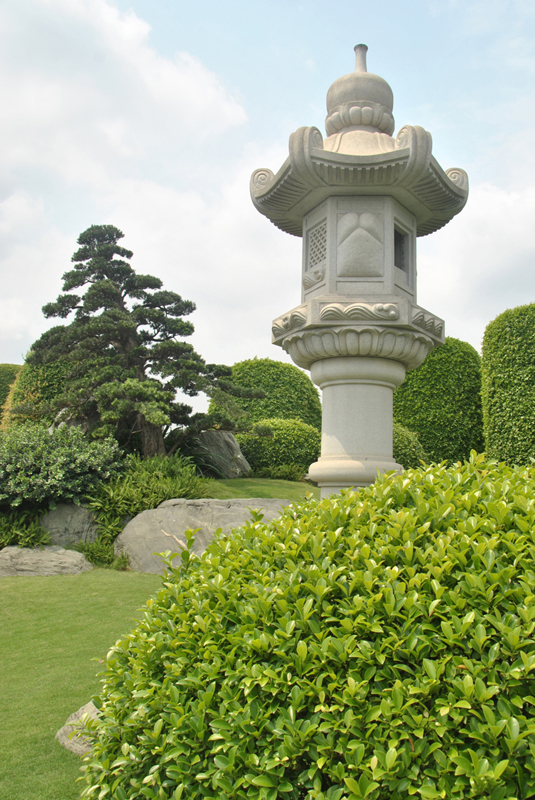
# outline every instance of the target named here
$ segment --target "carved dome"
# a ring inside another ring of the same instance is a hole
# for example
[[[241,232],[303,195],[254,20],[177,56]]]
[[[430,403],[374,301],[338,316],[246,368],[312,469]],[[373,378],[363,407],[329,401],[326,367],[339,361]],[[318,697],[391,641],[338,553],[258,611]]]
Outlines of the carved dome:
[[[355,46],[356,61],[355,71],[339,78],[332,84],[327,94],[327,107],[326,130],[328,137],[346,129],[385,133],[390,136],[393,132],[395,125],[392,113],[393,107],[393,93],[388,83],[380,76],[367,72],[366,61],[367,45],[361,44]]]

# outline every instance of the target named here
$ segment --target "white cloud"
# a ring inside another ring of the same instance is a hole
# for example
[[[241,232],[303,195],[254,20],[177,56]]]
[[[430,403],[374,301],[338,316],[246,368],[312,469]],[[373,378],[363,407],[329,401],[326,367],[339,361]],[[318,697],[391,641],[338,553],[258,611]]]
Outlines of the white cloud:
[[[486,325],[505,309],[535,301],[535,239],[533,235],[533,220],[535,216],[535,188],[533,184],[517,191],[508,191],[489,183],[473,187],[466,208],[441,231],[419,242],[419,303],[446,320],[447,334],[469,341],[479,349]]]

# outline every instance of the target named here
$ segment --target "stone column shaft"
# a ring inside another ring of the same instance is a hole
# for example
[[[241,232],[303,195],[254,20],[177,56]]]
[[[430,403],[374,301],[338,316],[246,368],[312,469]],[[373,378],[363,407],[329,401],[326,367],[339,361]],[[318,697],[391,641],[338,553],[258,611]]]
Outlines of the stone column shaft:
[[[395,470],[400,468],[393,458],[393,431],[392,410],[394,389],[404,381],[406,369],[401,362],[384,358],[361,357],[337,357],[314,362],[311,366],[311,379],[321,388],[323,396],[322,435],[321,457],[309,470],[310,477],[320,485],[322,497],[349,487],[369,485],[377,476],[378,471]]]

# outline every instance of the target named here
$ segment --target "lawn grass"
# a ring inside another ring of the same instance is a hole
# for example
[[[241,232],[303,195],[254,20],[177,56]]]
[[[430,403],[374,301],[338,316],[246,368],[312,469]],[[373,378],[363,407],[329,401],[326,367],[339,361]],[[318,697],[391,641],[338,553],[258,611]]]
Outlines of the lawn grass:
[[[247,497],[264,498],[288,499],[295,502],[299,502],[305,499],[305,495],[308,491],[315,500],[320,498],[320,489],[309,483],[280,480],[254,479],[239,479],[217,480],[210,484],[210,495],[215,498],[220,499],[247,498]]]
[[[90,572],[69,576],[0,578],[1,623],[0,630],[0,796],[3,800],[74,800],[80,796],[81,784],[74,781],[80,774],[81,759],[60,746],[53,737],[69,715],[99,692],[99,664],[91,659],[104,659],[109,648],[116,640],[134,627],[136,612],[159,587],[161,578],[155,575],[97,569]]]

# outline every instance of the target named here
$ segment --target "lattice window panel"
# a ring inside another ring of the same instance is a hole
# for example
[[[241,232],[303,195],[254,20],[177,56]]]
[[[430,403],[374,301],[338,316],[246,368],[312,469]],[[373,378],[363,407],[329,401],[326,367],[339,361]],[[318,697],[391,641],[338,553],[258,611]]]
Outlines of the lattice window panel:
[[[326,259],[327,255],[327,223],[326,221],[311,230],[308,235],[308,269],[312,269],[312,268]]]

